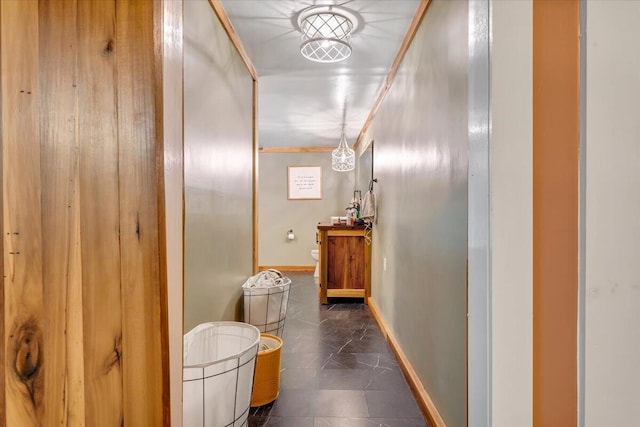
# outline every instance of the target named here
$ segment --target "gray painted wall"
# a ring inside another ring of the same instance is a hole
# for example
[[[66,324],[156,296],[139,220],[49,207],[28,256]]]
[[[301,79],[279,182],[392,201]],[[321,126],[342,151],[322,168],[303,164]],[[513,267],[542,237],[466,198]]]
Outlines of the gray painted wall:
[[[345,216],[345,209],[353,195],[355,172],[336,172],[331,169],[331,152],[312,152],[310,153],[261,153],[259,159],[259,266],[314,266],[315,262],[309,253],[312,249],[317,248],[315,237],[317,222],[329,222],[331,216]],[[287,200],[287,174],[288,166],[322,166],[322,200]],[[292,241],[286,239],[286,232],[293,228],[296,238]]]
[[[241,296],[241,285],[252,273],[252,153],[253,93],[252,78],[207,1],[184,1],[184,157],[185,179],[185,290],[184,327],[186,332],[201,322],[238,319]]]
[[[368,136],[375,140],[374,159],[378,216],[372,249],[372,296],[448,427],[466,427],[466,380],[467,376],[466,319],[467,289],[466,281],[468,188],[468,122],[467,118],[468,100],[468,2],[433,0],[392,86],[377,114]],[[386,271],[382,268],[386,257]]]

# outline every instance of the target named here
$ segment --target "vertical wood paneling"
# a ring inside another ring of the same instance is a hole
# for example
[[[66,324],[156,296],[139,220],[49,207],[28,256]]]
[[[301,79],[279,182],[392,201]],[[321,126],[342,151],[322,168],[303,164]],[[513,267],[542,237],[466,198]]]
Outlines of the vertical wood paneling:
[[[150,0],[56,1],[8,1],[0,1],[0,123],[1,149],[3,282],[0,294],[0,386],[0,426],[170,426],[167,315],[165,216],[164,212],[162,108],[162,61],[162,3]]]
[[[42,419],[43,407],[43,310],[40,181],[40,164],[38,98],[38,2],[2,1],[2,43],[3,151],[3,189],[4,205],[3,225],[5,278],[4,283],[4,305],[6,348],[6,385],[7,425],[12,426],[40,425]]]
[[[122,260],[121,265],[121,276],[123,317],[126,322],[123,332],[123,381],[125,422],[130,425],[153,426],[162,424],[162,414],[163,354],[161,350],[161,337],[160,286],[158,263],[158,230],[156,152],[156,133],[154,109],[149,107],[155,104],[155,79],[153,63],[153,3],[148,1],[124,0],[117,3],[117,20],[116,43],[118,100],[118,131],[120,155],[120,212],[121,224],[120,243]],[[158,375],[139,375],[153,371]]]
[[[118,140],[115,68],[115,1],[78,1],[78,33],[79,47],[78,70],[78,139],[80,143],[80,201],[83,295],[86,425],[123,425],[122,360],[122,320],[120,273],[120,238],[118,164]]]
[[[578,267],[579,87],[579,0],[546,1],[536,0],[533,4],[533,320],[533,426],[553,426],[573,427],[577,425],[577,377]]]
[[[42,188],[43,274],[44,297],[47,304],[44,316],[44,357],[47,365],[44,370],[46,391],[44,395],[44,425],[84,425],[84,366],[82,348],[82,275],[80,253],[80,215],[78,155],[78,143],[76,139],[77,101],[76,69],[77,65],[77,9],[75,0],[65,0],[56,2],[40,2],[40,38],[40,100],[42,171]]]
[[[123,348],[125,420],[132,425],[161,425],[162,405],[162,375],[139,375],[145,372],[162,372],[162,360],[160,331],[160,286],[158,266],[158,242],[157,179],[155,159],[156,130],[154,110],[148,106],[155,105],[154,90],[155,86],[153,62],[153,3],[134,0],[118,1],[117,18],[116,48],[118,63],[117,71],[118,103],[118,135],[120,142],[120,245],[122,255],[121,276],[123,293],[122,306],[126,323],[123,333]]]

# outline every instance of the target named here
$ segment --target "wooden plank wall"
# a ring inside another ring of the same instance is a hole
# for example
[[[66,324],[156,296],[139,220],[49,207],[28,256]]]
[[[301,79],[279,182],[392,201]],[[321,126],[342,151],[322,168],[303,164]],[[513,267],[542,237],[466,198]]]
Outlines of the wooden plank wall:
[[[166,288],[162,184],[162,99],[158,24],[160,3],[149,0],[58,1],[4,0],[0,3],[0,63],[1,67],[0,124],[2,171],[3,282],[0,297],[2,312],[0,319],[0,384],[6,385],[0,396],[0,426],[74,426],[169,425],[169,380],[166,315]]]

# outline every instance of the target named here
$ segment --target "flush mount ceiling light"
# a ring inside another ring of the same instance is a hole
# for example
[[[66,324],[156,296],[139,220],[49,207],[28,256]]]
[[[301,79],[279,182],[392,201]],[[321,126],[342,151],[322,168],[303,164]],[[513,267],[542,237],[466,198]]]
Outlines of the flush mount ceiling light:
[[[340,142],[338,146],[332,153],[332,169],[336,171],[344,172],[353,170],[355,167],[355,151],[349,147],[343,129],[341,138]]]
[[[304,10],[298,15],[298,23],[302,36],[302,43],[300,47],[301,54],[306,58],[312,61],[324,63],[331,63],[341,61],[349,57],[352,52],[350,41],[351,35],[357,24],[357,20],[353,14],[347,10],[338,6],[315,6]]]

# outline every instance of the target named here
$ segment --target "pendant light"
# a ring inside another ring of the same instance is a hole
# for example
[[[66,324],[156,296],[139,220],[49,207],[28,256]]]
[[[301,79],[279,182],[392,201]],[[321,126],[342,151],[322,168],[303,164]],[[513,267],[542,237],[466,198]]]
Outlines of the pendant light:
[[[341,138],[338,146],[332,153],[332,169],[336,171],[345,172],[353,170],[355,167],[355,151],[349,147],[344,133],[344,125],[343,128]]]
[[[309,60],[322,63],[332,63],[341,61],[348,58],[352,54],[351,41],[351,35],[357,25],[357,20],[349,10],[338,6],[313,6],[302,11],[298,17],[298,23],[302,36],[302,43],[300,47],[301,54]]]

